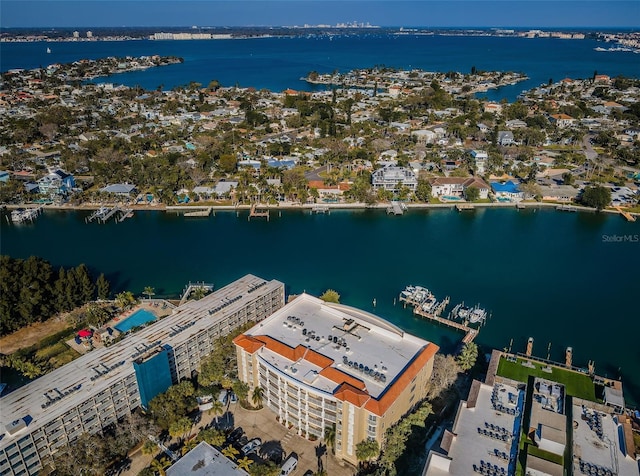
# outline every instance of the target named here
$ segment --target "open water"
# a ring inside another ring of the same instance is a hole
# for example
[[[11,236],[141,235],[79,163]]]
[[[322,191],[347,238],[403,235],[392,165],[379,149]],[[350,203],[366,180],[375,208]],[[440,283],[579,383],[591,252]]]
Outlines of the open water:
[[[153,286],[159,296],[177,296],[188,281],[213,282],[218,288],[247,273],[285,282],[288,294],[306,291],[317,296],[330,287],[340,292],[344,303],[372,311],[407,330],[440,344],[446,351],[452,351],[462,336],[413,316],[410,310],[393,301],[407,284],[425,285],[440,299],[450,295],[452,303],[480,304],[493,314],[476,341],[495,348],[506,348],[513,338],[513,351],[524,351],[528,336],[535,337],[534,354],[545,359],[551,341],[551,358],[563,362],[565,347],[573,346],[575,365],[585,366],[590,359],[595,360],[597,373],[614,378],[622,377],[628,398],[640,402],[640,347],[638,343],[638,270],[640,266],[640,228],[616,215],[559,212],[547,210],[480,209],[462,213],[449,210],[411,210],[401,217],[389,217],[382,211],[332,211],[327,215],[313,215],[300,211],[272,212],[270,222],[260,219],[247,220],[248,212],[219,212],[208,218],[190,218],[162,212],[140,212],[122,223],[85,224],[83,212],[45,212],[32,225],[8,225],[3,217],[1,252],[16,257],[41,256],[58,266],[86,263],[91,269],[106,273],[116,291],[127,289],[139,295],[145,286]]]
[[[524,38],[399,35],[375,33],[355,35],[247,39],[180,41],[160,41],[142,40],[99,42],[0,43],[0,71],[16,68],[36,68],[57,62],[66,63],[85,58],[96,59],[109,56],[173,55],[183,57],[185,63],[142,71],[118,74],[102,80],[154,90],[161,85],[167,90],[194,81],[206,85],[215,78],[224,86],[256,87],[279,91],[286,89],[313,90],[313,86],[299,79],[311,72],[328,73],[383,65],[400,69],[418,68],[429,71],[469,73],[473,65],[479,70],[513,71],[525,73],[530,79],[486,94],[489,99],[514,101],[520,91],[565,78],[590,78],[596,70],[601,74],[640,77],[640,62],[637,54],[630,52],[598,52],[593,48],[611,45],[593,40],[528,39]],[[46,47],[51,48],[52,54],[46,54]]]

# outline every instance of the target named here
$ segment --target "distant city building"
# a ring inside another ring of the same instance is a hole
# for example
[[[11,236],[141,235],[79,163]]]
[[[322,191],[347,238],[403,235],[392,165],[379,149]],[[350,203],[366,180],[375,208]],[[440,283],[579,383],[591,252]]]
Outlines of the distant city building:
[[[375,315],[347,306],[327,303],[303,293],[274,314],[235,339],[238,356],[238,376],[252,389],[260,386],[264,391],[264,404],[276,414],[281,424],[293,426],[298,435],[322,438],[325,428],[336,425],[335,455],[357,465],[355,450],[358,443],[369,438],[382,444],[386,430],[425,397],[438,346],[407,333]]]
[[[53,457],[57,449],[74,440],[84,433],[95,433],[125,417],[138,407],[146,407],[150,400],[174,383],[193,377],[200,367],[201,359],[209,354],[218,338],[249,322],[259,322],[284,305],[284,285],[277,281],[266,281],[253,275],[248,275],[199,300],[189,302],[173,310],[171,314],[111,346],[98,348],[10,393],[0,399],[0,475],[37,475],[46,468],[52,469]]]

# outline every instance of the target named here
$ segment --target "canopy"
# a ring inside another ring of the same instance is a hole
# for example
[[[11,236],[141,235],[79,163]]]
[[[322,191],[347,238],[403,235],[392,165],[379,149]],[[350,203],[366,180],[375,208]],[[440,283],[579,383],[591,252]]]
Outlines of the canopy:
[[[92,331],[87,329],[83,329],[78,332],[78,336],[81,337],[88,337],[92,336],[93,332]]]

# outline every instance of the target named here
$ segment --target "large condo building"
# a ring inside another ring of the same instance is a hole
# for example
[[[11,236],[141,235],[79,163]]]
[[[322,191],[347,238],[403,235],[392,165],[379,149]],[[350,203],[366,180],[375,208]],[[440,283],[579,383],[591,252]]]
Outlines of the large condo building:
[[[110,346],[97,349],[5,396],[0,399],[0,475],[34,475],[51,466],[52,457],[56,450],[86,432],[94,433],[126,416],[139,406],[145,407],[152,398],[184,378],[191,378],[199,368],[201,359],[211,352],[216,339],[249,322],[259,322],[284,306],[284,285],[277,281],[266,281],[250,274],[197,301],[189,302],[175,309],[172,314]]]
[[[343,305],[329,304],[303,293],[274,314],[235,339],[238,356],[238,375],[252,388],[260,386],[263,390],[263,401],[275,414],[281,423],[296,428],[299,435],[322,437],[326,427],[336,426],[335,453],[339,457],[356,465],[357,461],[355,450],[358,443],[369,438],[382,443],[385,431],[425,396],[438,346],[407,333],[375,315]]]

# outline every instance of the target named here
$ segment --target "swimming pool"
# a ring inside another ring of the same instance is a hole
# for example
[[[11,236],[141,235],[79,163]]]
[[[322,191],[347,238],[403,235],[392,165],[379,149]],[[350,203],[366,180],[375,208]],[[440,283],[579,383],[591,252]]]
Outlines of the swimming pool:
[[[445,195],[440,198],[443,199],[447,201],[459,201],[463,199],[461,197],[453,196],[447,196]]]
[[[118,331],[124,333],[135,327],[140,326],[149,322],[156,320],[156,316],[152,313],[144,309],[140,309],[134,313],[126,319],[120,322],[114,326]]]

